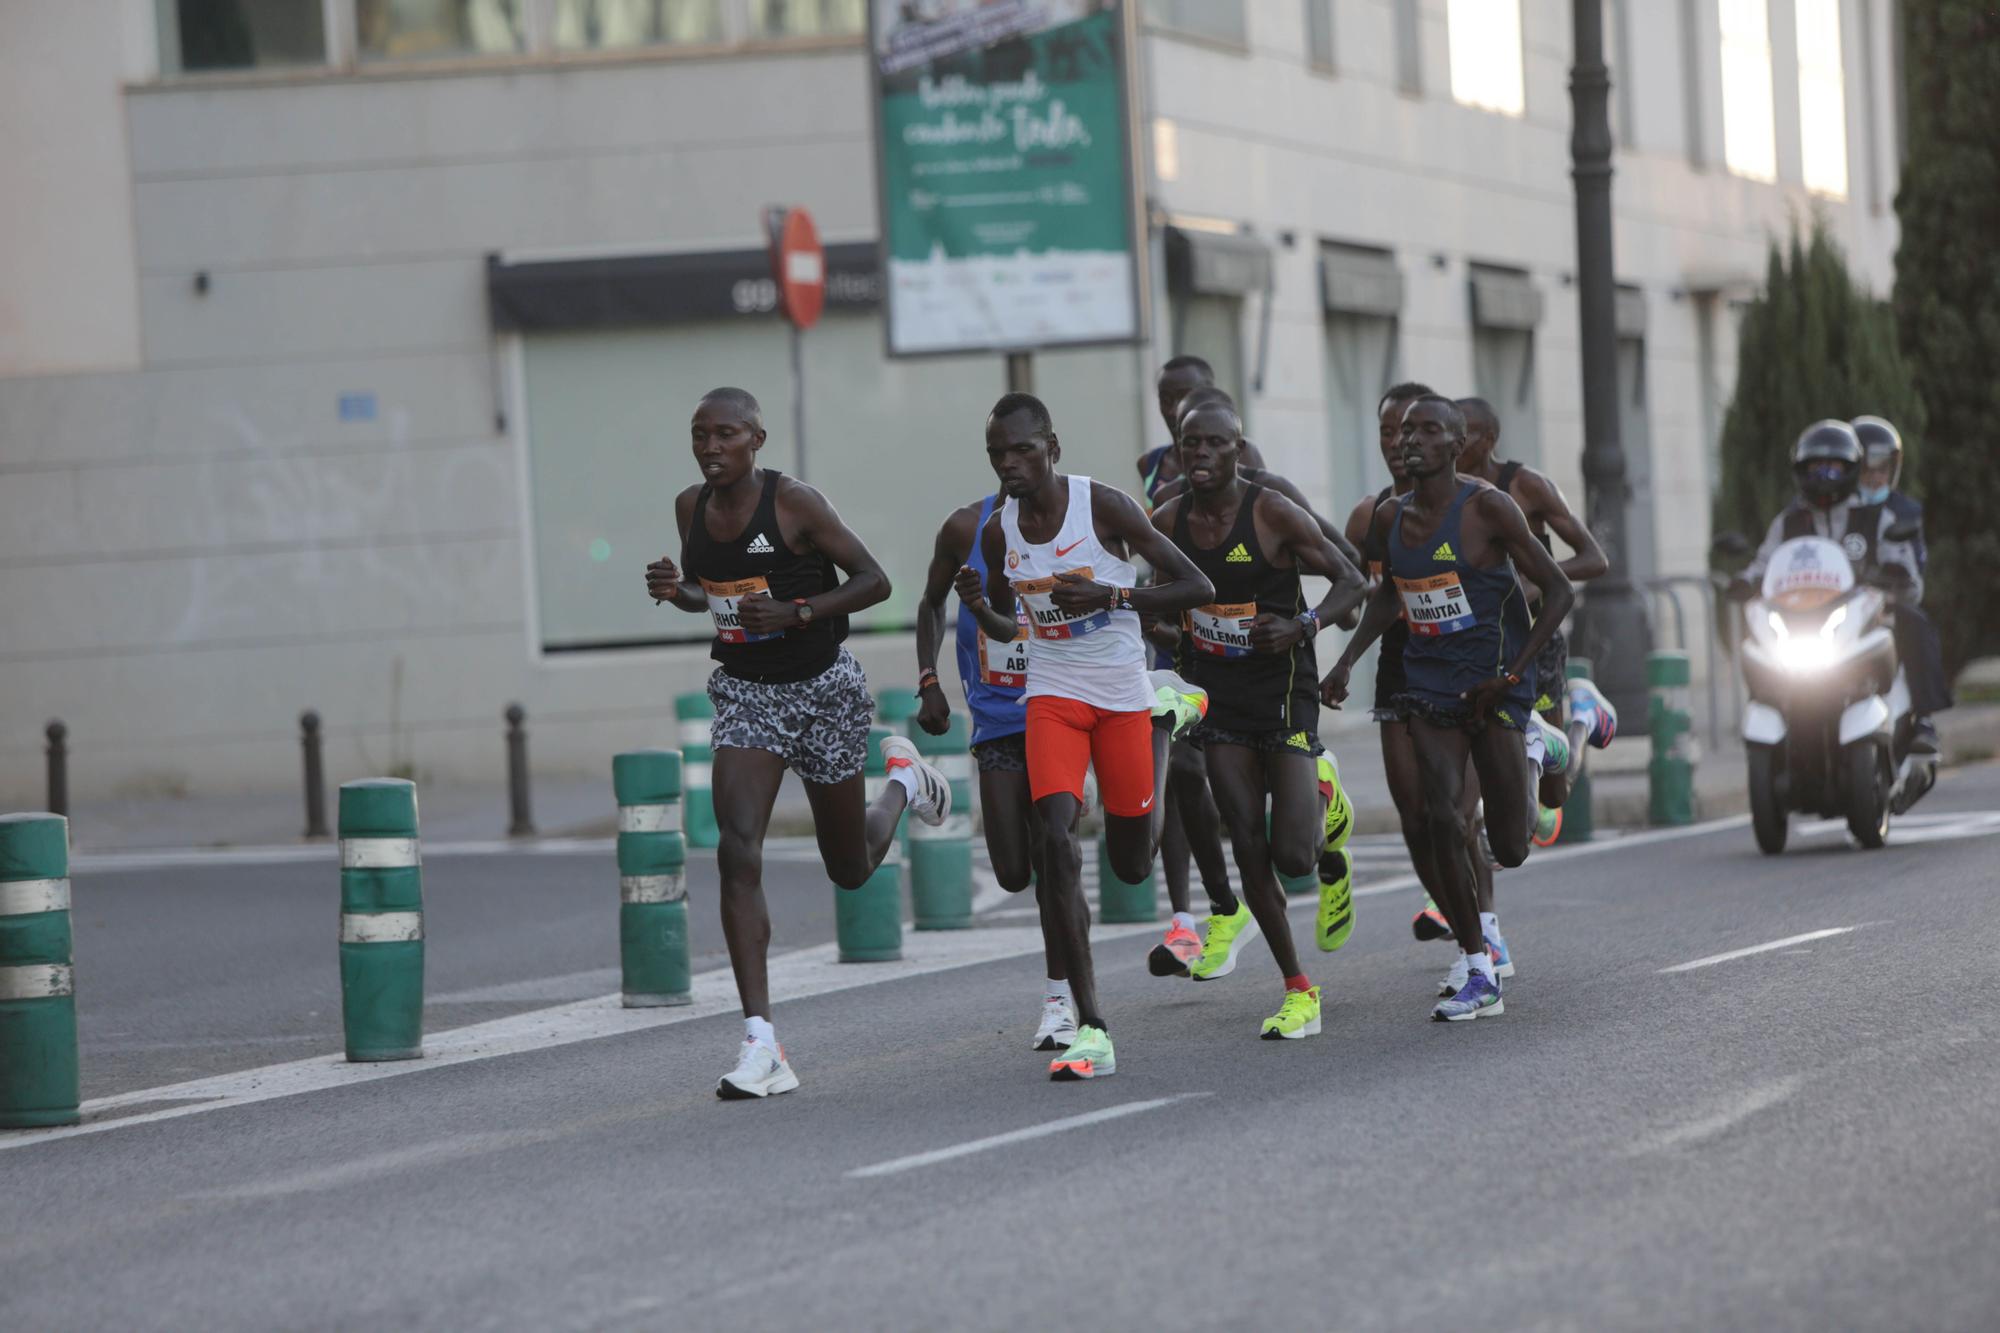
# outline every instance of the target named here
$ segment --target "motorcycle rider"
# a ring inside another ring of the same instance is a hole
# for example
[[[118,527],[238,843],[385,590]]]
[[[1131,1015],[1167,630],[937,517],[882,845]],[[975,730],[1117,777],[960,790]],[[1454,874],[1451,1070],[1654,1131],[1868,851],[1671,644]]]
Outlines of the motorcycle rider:
[[[1785,540],[1815,535],[1838,543],[1858,569],[1872,561],[1898,602],[1898,620],[1905,605],[1913,607],[1921,595],[1921,539],[1890,541],[1887,532],[1898,524],[1886,503],[1856,506],[1867,452],[1855,428],[1845,421],[1826,419],[1806,428],[1791,451],[1798,494],[1772,522],[1753,560],[1732,582],[1728,595],[1741,602],[1755,596],[1770,558]],[[1921,644],[1912,644],[1913,657],[1903,657],[1912,692],[1913,751],[1935,753],[1937,735],[1918,702],[1917,677],[1930,672],[1943,676],[1934,631],[1930,635],[1932,655],[1926,664]],[[1897,632],[1899,655],[1903,653],[1906,631]]]
[[[1939,745],[1931,714],[1952,707],[1951,689],[1943,668],[1941,646],[1935,625],[1921,608],[1927,560],[1922,503],[1896,489],[1903,461],[1903,444],[1895,425],[1880,416],[1863,415],[1850,422],[1863,446],[1864,458],[1848,530],[1872,536],[1878,549],[1889,528],[1917,529],[1908,543],[1914,563],[1910,583],[1900,590],[1894,612],[1893,631],[1910,692],[1915,751],[1935,753]],[[1879,516],[1871,523],[1865,510],[1875,509]]]

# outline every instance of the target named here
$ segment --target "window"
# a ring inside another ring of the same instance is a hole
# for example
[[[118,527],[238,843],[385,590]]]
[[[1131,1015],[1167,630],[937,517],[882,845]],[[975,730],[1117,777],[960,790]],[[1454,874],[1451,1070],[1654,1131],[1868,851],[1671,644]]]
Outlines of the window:
[[[693,44],[721,42],[725,36],[721,0],[556,0],[553,16],[553,39],[559,50],[617,49],[658,44]]]
[[[1419,97],[1423,93],[1421,23],[1417,0],[1394,0],[1395,42],[1399,92]]]
[[[1519,117],[1525,111],[1522,38],[1519,0],[1447,0],[1447,32],[1452,98],[1464,105]]]
[[[1314,69],[1331,72],[1335,65],[1335,46],[1333,29],[1332,0],[1304,0],[1304,10],[1307,59]]]
[[[1846,121],[1839,0],[1796,0],[1797,46],[1803,176],[1808,190],[1845,198],[1848,188]]]
[[[1719,0],[1725,164],[1732,173],[1769,182],[1777,177],[1770,36],[1766,0]]]
[[[173,0],[171,10],[162,13],[162,65],[170,72],[199,72],[323,64],[326,58],[322,0]]]
[[[1241,0],[1144,0],[1144,15],[1153,27],[1177,33],[1222,42],[1239,47],[1248,47],[1245,7]]]
[[[522,0],[357,0],[357,23],[360,51],[364,57],[382,59],[419,59],[471,55],[506,54],[520,51],[523,45]]]
[[[768,37],[858,35],[866,29],[866,0],[752,0],[750,7],[750,32],[752,36]]]

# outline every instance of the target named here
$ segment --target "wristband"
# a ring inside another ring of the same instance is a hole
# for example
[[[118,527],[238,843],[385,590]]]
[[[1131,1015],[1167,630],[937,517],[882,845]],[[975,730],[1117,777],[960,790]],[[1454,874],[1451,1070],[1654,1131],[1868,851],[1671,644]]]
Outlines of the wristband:
[[[1509,671],[1502,674],[1504,678],[1511,686],[1519,686],[1521,683],[1521,677],[1516,673]]]
[[[933,668],[927,668],[920,673],[917,689],[917,693],[920,697],[923,691],[934,685],[938,685],[940,681],[939,673]]]

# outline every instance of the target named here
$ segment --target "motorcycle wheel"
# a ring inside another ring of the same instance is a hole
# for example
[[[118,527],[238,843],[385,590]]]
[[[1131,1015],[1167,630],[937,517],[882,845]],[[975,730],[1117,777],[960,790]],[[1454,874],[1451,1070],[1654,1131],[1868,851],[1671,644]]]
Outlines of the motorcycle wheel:
[[[1845,750],[1846,775],[1845,809],[1848,828],[1859,844],[1865,849],[1878,849],[1885,845],[1890,825],[1890,814],[1879,748],[1871,739],[1849,745]]]
[[[1753,744],[1748,747],[1748,789],[1753,828],[1758,847],[1768,856],[1782,853],[1786,844],[1788,829],[1787,813],[1776,792],[1777,775],[1774,747]]]

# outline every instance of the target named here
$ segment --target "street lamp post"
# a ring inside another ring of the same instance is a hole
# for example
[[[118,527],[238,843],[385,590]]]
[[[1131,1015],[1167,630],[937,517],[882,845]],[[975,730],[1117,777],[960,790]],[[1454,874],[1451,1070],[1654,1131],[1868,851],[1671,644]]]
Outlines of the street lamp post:
[[[1603,57],[1603,0],[1572,0],[1574,50],[1570,88],[1573,108],[1571,147],[1575,203],[1585,448],[1582,461],[1587,523],[1608,556],[1609,571],[1583,588],[1577,615],[1578,652],[1592,661],[1598,685],[1627,716],[1644,717],[1646,694],[1644,668],[1652,642],[1644,602],[1631,580],[1626,515],[1630,492],[1619,430],[1611,191],[1613,143],[1608,112],[1609,75]]]

